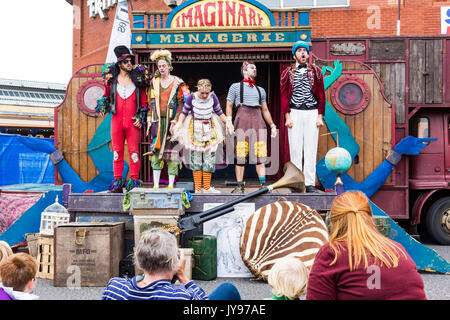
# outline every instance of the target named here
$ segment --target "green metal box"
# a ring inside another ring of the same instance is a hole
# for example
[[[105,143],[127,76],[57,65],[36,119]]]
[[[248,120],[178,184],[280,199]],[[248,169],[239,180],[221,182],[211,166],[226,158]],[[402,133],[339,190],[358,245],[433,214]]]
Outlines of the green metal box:
[[[184,208],[182,204],[182,194],[185,189],[177,188],[171,188],[173,189],[165,188],[158,189],[148,188],[134,188],[129,192],[130,198],[130,208],[129,210],[132,215],[144,214],[143,215],[153,214],[164,215],[164,214],[171,215],[179,215],[184,213]]]
[[[217,240],[215,236],[211,235],[199,235],[191,238],[187,241],[186,248],[193,248],[194,252],[193,254],[193,258],[192,279],[201,280],[214,280],[217,276]]]

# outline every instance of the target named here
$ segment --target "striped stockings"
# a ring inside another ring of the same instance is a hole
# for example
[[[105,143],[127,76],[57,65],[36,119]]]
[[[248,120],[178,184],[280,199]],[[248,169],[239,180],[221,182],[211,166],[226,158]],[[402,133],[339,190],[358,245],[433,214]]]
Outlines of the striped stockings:
[[[194,185],[196,193],[201,191],[202,183],[202,175],[203,171],[193,171]]]
[[[203,170],[203,184],[204,190],[209,190],[211,186],[211,182],[212,174],[211,172],[204,172]]]
[[[197,171],[193,171],[194,184],[195,190],[196,192],[200,192],[202,187],[202,178],[203,180],[203,187],[205,190],[209,190],[211,186],[212,173],[211,172]]]

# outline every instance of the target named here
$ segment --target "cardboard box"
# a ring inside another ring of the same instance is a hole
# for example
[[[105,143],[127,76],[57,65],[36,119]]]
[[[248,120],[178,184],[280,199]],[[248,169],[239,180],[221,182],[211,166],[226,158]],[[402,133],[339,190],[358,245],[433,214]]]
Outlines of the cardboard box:
[[[73,287],[96,286],[106,286],[111,278],[119,276],[119,267],[120,261],[124,256],[124,237],[125,225],[123,222],[101,223],[89,223],[75,222],[62,225],[56,226],[54,239],[55,243],[55,261],[54,286],[69,286]]]

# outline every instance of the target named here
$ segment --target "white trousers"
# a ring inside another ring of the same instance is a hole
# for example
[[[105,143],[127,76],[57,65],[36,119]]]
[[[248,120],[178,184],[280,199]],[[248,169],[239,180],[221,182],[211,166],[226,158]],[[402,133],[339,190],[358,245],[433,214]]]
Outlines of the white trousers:
[[[314,186],[315,184],[317,151],[319,130],[319,128],[315,125],[318,118],[318,109],[308,110],[303,110],[291,109],[290,116],[293,123],[293,127],[288,129],[288,136],[291,162],[304,173],[306,186],[310,185]]]

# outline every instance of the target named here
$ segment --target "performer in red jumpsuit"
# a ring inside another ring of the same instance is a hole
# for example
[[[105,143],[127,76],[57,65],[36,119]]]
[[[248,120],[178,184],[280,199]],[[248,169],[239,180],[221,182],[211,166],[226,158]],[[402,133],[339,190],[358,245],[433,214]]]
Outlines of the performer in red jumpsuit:
[[[103,106],[98,104],[97,111],[102,116],[109,111],[112,113],[111,124],[111,136],[113,153],[114,157],[113,161],[114,179],[111,184],[110,189],[111,192],[120,193],[125,185],[122,180],[124,164],[124,144],[126,138],[130,158],[129,162],[130,170],[130,179],[126,187],[127,191],[142,186],[142,182],[139,178],[140,155],[139,154],[140,130],[144,125],[148,108],[146,90],[142,86],[142,82],[138,82],[133,75],[136,69],[134,56],[126,46],[119,46],[114,49],[117,59],[117,63],[111,67],[111,73],[106,78],[104,98],[106,102]]]

